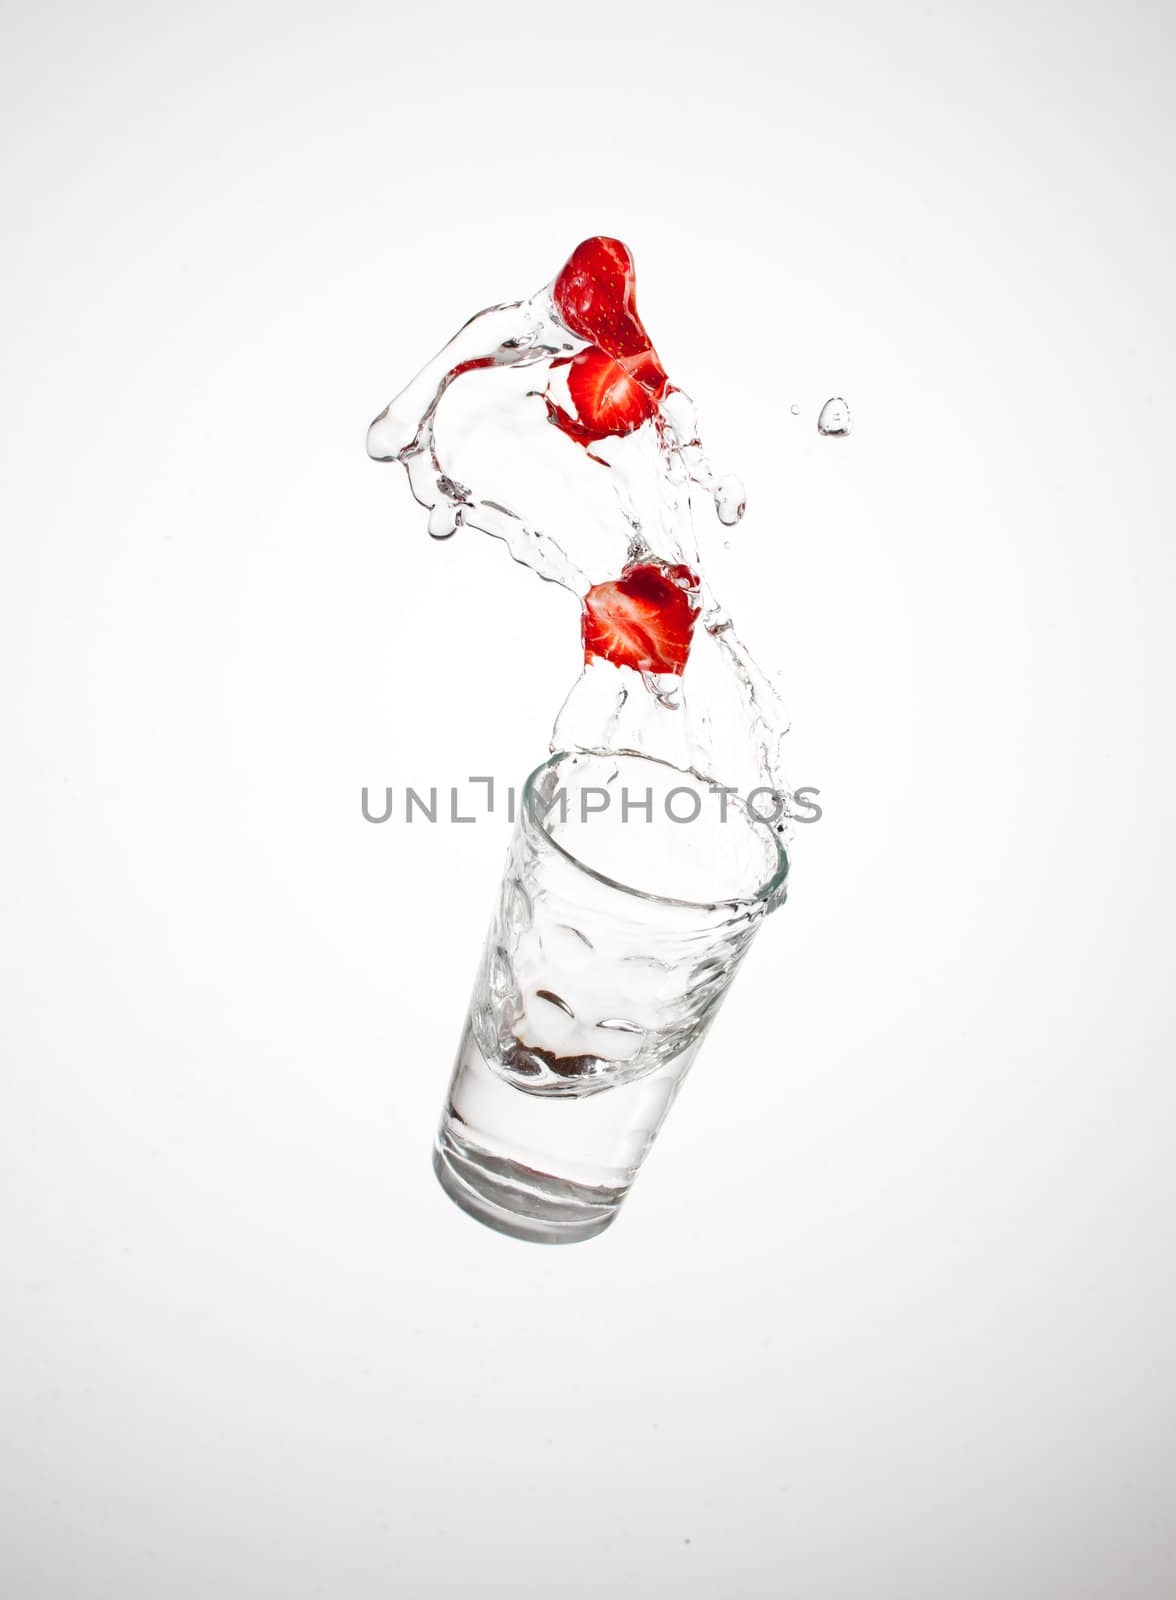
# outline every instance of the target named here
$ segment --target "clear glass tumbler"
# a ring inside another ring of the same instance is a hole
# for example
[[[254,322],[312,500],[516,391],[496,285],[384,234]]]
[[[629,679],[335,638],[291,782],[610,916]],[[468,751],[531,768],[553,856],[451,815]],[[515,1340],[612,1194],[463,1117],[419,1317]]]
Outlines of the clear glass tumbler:
[[[588,1239],[612,1222],[763,917],[785,900],[788,860],[777,831],[732,794],[660,761],[637,755],[570,753],[555,756],[529,776],[433,1155],[436,1174],[451,1199],[484,1224],[522,1239],[556,1243]]]

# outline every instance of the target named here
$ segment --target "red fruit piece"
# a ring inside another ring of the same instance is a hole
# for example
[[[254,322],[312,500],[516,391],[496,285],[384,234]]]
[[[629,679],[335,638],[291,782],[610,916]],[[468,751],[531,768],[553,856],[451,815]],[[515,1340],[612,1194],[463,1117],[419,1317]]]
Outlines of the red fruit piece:
[[[653,414],[654,404],[647,391],[630,374],[623,365],[593,345],[554,365],[568,365],[567,383],[576,414],[572,415],[549,397],[545,397],[549,420],[569,437],[586,448],[609,436],[622,436],[634,432]]]
[[[578,415],[586,430],[597,436],[629,434],[639,427],[652,415],[653,404],[647,393],[618,362],[598,348],[590,346],[574,357],[567,374],[568,389]]]
[[[648,673],[681,675],[688,658],[697,609],[684,589],[658,565],[646,564],[627,568],[618,580],[597,584],[589,590],[583,601],[582,634],[586,662],[598,656],[617,665]],[[691,572],[692,588],[698,584]]]
[[[632,376],[655,396],[663,394],[668,378],[637,312],[634,263],[630,251],[621,241],[598,235],[579,244],[553,283],[553,297],[559,316],[568,329],[622,363]]]

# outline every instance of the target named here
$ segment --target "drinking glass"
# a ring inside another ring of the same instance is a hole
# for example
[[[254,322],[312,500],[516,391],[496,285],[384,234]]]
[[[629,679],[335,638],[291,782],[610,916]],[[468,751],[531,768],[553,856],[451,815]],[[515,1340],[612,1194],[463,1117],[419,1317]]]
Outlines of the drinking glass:
[[[575,752],[555,755],[528,778],[435,1146],[433,1166],[444,1189],[459,1206],[490,1227],[525,1240],[555,1243],[587,1239],[611,1224],[765,915],[785,899],[788,864],[778,825],[764,821],[735,794],[648,756]]]

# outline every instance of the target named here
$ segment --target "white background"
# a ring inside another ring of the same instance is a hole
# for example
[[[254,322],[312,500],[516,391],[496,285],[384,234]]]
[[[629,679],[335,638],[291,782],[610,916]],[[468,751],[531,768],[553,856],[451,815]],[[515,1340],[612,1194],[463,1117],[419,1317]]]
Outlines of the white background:
[[[551,4],[545,6],[9,5],[4,9],[2,726],[3,1264],[0,1590],[12,1600],[408,1596],[794,1596],[809,1600],[1163,1600],[1176,1588],[1172,927],[1173,16],[1166,5]],[[700,400],[715,455],[746,477],[751,505],[732,555],[755,591],[744,630],[786,675],[795,782],[819,786],[826,816],[799,834],[791,902],[765,929],[618,1224],[593,1243],[554,1252],[496,1237],[454,1209],[430,1176],[429,1147],[503,852],[505,828],[365,824],[359,787],[520,777],[543,755],[552,714],[577,668],[576,607],[473,534],[432,545],[398,471],[365,460],[366,423],[470,312],[541,285],[584,234],[622,236],[638,256],[641,309],[672,375]],[[819,440],[815,412],[839,392],[855,412],[849,440]]]

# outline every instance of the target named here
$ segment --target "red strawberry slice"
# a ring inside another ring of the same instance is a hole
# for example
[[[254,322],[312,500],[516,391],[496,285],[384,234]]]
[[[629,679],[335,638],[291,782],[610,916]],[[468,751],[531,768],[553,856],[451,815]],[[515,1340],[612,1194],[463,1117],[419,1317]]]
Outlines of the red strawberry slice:
[[[621,364],[598,348],[590,346],[574,357],[567,374],[568,389],[579,417],[585,428],[598,436],[630,434],[652,416],[653,404],[647,393]]]
[[[622,363],[636,379],[656,396],[663,394],[668,378],[637,312],[634,263],[630,251],[621,241],[598,235],[579,244],[555,280],[552,293],[559,316],[568,329]]]
[[[658,565],[646,564],[627,568],[620,579],[594,585],[583,599],[582,634],[586,663],[596,656],[640,672],[680,675],[686,666],[697,610],[685,590]],[[689,572],[692,589],[697,587],[697,579]]]
[[[571,415],[548,396],[544,396],[549,420],[569,437],[586,448],[609,436],[624,436],[636,430],[653,414],[654,404],[648,393],[630,374],[623,365],[592,345],[567,360],[551,364],[568,366],[567,380],[569,393],[577,415]]]

